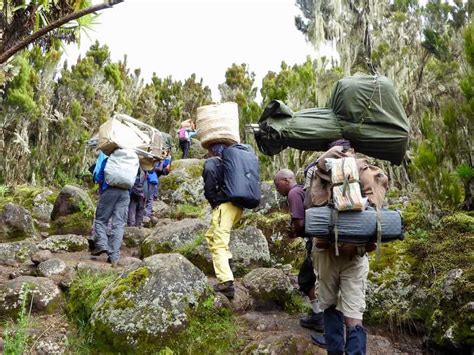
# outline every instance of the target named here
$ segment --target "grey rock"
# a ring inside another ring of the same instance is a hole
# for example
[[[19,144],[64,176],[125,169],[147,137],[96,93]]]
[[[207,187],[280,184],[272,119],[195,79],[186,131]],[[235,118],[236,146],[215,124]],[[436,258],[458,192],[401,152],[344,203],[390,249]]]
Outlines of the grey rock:
[[[6,265],[12,261],[17,262],[22,262],[30,258],[30,256],[36,252],[37,248],[33,240],[25,240],[24,241],[0,243],[0,264]]]
[[[239,282],[234,282],[235,291],[234,298],[230,301],[232,310],[236,313],[243,313],[253,307],[253,300],[248,290]]]
[[[284,200],[284,199],[275,189],[274,185],[263,181],[260,185],[261,191],[261,198],[259,206],[252,212],[254,213],[256,212],[264,214],[272,212],[278,210],[281,206]]]
[[[32,313],[50,313],[54,312],[61,302],[61,293],[59,289],[52,280],[43,277],[21,276],[12,280],[6,282],[0,285],[0,316],[16,316],[21,306],[23,297],[27,294],[29,294],[25,304],[29,305],[32,298]]]
[[[268,243],[262,232],[254,226],[249,226],[231,232],[229,248],[233,256],[232,261],[232,267],[236,276],[243,275],[251,269],[257,267],[268,266],[270,262],[270,255]],[[195,265],[207,274],[214,274],[212,257],[206,240],[202,233],[186,234],[178,235],[178,238],[161,239],[161,245],[164,245],[173,251],[182,253],[185,256]]]
[[[88,243],[86,238],[78,235],[69,234],[67,235],[57,235],[51,236],[39,243],[38,246],[39,249],[48,250],[55,252],[62,251],[73,252],[87,250],[88,248]]]
[[[207,279],[203,273],[182,256],[178,254],[160,254],[144,259],[142,263],[126,270],[122,275],[103,291],[93,311],[90,322],[96,336],[105,343],[114,344],[114,348],[124,352],[132,350],[139,351],[154,344],[160,347],[186,327],[188,320],[190,307],[195,307],[208,292]]]
[[[163,201],[159,199],[155,201],[153,201],[153,214],[155,217],[159,217],[161,216],[170,209],[170,206]]]
[[[110,265],[102,263],[99,263],[91,261],[81,261],[76,265],[76,269],[78,273],[82,273],[99,274],[101,273],[110,271]]]
[[[78,212],[83,212],[94,211],[94,205],[91,199],[87,193],[83,190],[81,188],[70,185],[67,185],[63,187],[54,204],[53,210],[51,214],[51,220],[54,221],[60,217],[69,215]]]
[[[31,259],[33,263],[37,265],[45,261],[53,258],[54,257],[50,250],[39,250],[31,256]]]
[[[258,304],[258,306],[263,306],[274,303],[283,306],[289,301],[293,291],[293,287],[289,278],[282,270],[271,268],[258,268],[251,271],[251,272],[244,276],[243,280],[243,285],[249,290],[250,294]]]
[[[198,178],[193,180],[183,182],[179,186],[171,195],[171,203],[175,205],[180,204],[199,205],[203,205],[206,201],[204,195],[204,187],[203,183],[202,178]]]
[[[57,275],[61,275],[65,273],[67,269],[67,266],[63,260],[56,258],[52,258],[54,259],[50,259],[43,262],[38,265],[38,274],[41,276],[45,277],[49,277]]]
[[[144,239],[151,234],[152,230],[147,228],[131,227],[125,227],[125,229],[123,239],[124,244],[129,247],[134,247],[139,246]]]
[[[139,259],[134,257],[121,257],[118,261],[118,265],[124,267],[129,267],[134,266],[138,264],[141,264],[142,260]]]
[[[449,271],[447,275],[442,288],[443,292],[443,297],[448,300],[450,300],[454,297],[457,280],[461,278],[463,274],[463,270],[461,269],[454,269]]]
[[[54,193],[49,190],[42,192],[35,196],[33,200],[33,204],[32,213],[33,217],[40,221],[40,222],[49,223],[53,209],[54,205],[48,201],[47,197],[52,195]]]
[[[151,235],[144,240],[141,246],[141,256],[144,257],[159,253],[166,253],[180,248],[194,241],[198,236],[201,233],[208,227],[201,219],[184,219],[168,224],[165,229],[160,225],[154,229]]]
[[[0,214],[0,242],[20,240],[33,236],[35,232],[33,220],[29,211],[22,207],[11,203],[7,203]]]
[[[261,354],[281,355],[294,354],[326,354],[325,350],[315,347],[312,343],[309,336],[305,336],[301,334],[294,334],[285,332],[278,334],[269,336],[259,340],[255,340],[245,347],[242,354],[250,354],[254,355]],[[266,328],[261,330],[267,330]]]
[[[65,274],[60,278],[59,279],[58,285],[63,291],[67,291],[76,277],[77,273],[75,269],[68,267],[66,270]]]

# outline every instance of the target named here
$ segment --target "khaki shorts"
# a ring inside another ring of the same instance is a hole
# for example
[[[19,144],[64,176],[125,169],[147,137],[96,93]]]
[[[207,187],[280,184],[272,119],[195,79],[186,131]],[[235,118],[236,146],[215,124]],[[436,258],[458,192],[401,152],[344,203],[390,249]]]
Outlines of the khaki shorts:
[[[318,277],[319,281],[319,298],[321,310],[324,310],[335,305],[337,310],[341,311],[346,317],[357,319],[362,319],[366,306],[365,297],[368,273],[369,268],[367,255],[361,256],[336,255],[333,249],[324,250],[314,247],[312,257],[315,273]]]

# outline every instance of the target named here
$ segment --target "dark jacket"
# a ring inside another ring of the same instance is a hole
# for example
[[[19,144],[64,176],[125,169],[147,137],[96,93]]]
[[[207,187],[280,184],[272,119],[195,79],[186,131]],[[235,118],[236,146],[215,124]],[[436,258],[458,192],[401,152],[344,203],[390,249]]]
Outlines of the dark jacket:
[[[219,205],[226,202],[230,201],[225,195],[222,191],[222,187],[224,182],[223,170],[222,159],[215,157],[211,157],[213,158],[208,158],[205,162],[202,176],[204,181],[204,194],[213,209]]]

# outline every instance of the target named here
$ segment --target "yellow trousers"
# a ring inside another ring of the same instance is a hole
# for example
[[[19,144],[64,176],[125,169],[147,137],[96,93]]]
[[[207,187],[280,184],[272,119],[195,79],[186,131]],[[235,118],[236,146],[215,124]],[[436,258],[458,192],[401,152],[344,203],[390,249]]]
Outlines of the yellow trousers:
[[[232,257],[229,247],[231,228],[240,220],[242,213],[242,209],[229,202],[220,205],[213,210],[211,224],[205,235],[211,252],[215,273],[219,283],[221,283],[234,280],[233,274],[229,265],[229,261]]]

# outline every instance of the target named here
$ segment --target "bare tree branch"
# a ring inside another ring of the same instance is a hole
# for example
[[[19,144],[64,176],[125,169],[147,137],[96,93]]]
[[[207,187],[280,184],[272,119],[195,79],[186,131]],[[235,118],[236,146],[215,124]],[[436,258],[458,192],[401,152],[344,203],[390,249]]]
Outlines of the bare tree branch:
[[[111,7],[115,5],[124,1],[125,0],[107,0],[102,4],[95,5],[90,7],[67,15],[51,23],[19,41],[19,42],[4,52],[0,54],[0,64],[4,63],[17,52],[23,49],[30,44],[39,38],[43,36],[49,32],[71,21],[92,13]]]

